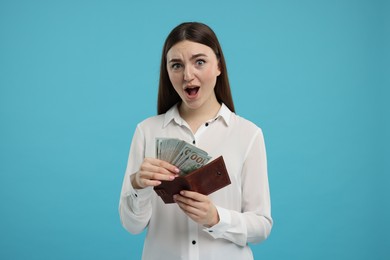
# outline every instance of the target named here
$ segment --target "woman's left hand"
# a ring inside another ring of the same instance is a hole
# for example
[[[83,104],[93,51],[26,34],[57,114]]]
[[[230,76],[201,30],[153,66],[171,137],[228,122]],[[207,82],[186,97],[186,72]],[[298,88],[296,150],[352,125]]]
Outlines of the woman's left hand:
[[[193,220],[199,224],[209,227],[213,226],[219,222],[219,216],[216,207],[208,197],[202,194],[196,192],[190,191],[181,191],[180,194],[175,195],[174,198],[179,207],[183,210],[183,212]]]

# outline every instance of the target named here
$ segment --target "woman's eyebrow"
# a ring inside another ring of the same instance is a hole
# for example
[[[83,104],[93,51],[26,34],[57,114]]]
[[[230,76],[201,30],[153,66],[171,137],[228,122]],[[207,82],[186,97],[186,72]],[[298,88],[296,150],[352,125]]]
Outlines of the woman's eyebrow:
[[[202,53],[198,53],[200,54],[196,54],[192,55],[191,59],[190,57],[191,60],[196,59],[200,57],[207,57],[207,55]]]
[[[192,60],[196,59],[200,57],[207,57],[207,55],[202,53],[197,53],[199,54],[195,54],[191,56],[190,60]],[[170,63],[177,62],[181,62],[183,61],[179,58],[173,58],[167,62],[169,62]]]
[[[176,62],[181,62],[182,60],[178,58],[174,58],[168,61],[169,63]]]

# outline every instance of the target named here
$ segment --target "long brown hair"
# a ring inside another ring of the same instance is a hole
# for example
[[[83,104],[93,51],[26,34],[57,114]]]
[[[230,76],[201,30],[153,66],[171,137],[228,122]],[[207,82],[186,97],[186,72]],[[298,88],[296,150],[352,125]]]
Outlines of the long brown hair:
[[[162,54],[160,70],[160,75],[158,97],[157,110],[158,114],[162,114],[166,112],[175,104],[181,100],[170,81],[167,69],[167,61],[166,56],[168,51],[177,43],[186,40],[206,45],[212,49],[216,55],[219,62],[221,73],[217,78],[216,84],[214,89],[218,102],[223,103],[233,112],[235,112],[234,106],[229,83],[227,70],[225,61],[221,46],[215,34],[211,28],[203,23],[193,22],[187,22],[179,25],[172,30],[168,36],[164,44]]]

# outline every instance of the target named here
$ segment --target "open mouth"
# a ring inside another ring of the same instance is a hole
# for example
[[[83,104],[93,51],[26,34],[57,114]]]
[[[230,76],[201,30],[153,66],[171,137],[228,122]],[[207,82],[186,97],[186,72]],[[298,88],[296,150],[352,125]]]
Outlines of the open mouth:
[[[189,87],[185,89],[185,92],[190,96],[195,96],[198,92],[200,88],[198,87]]]

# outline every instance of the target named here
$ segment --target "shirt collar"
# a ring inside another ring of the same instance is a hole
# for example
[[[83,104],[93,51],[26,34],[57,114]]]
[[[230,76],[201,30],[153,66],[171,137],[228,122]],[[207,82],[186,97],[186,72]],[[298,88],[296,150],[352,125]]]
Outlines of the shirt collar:
[[[180,115],[179,113],[178,106],[179,103],[177,103],[168,110],[165,114],[163,127],[166,127],[171,121],[175,121],[177,124],[181,125],[183,124],[183,120]]]
[[[179,113],[178,106],[179,103],[177,103],[168,110],[165,114],[163,127],[166,127],[171,121],[175,121],[178,125],[183,125],[184,121],[180,115]],[[217,116],[212,120],[216,120],[220,117],[222,118],[227,126],[229,126],[229,124],[232,112],[230,110],[223,102],[221,106],[221,107],[217,114]]]
[[[215,119],[218,119],[220,117],[222,118],[227,126],[229,126],[230,120],[232,113],[230,109],[223,103]]]

